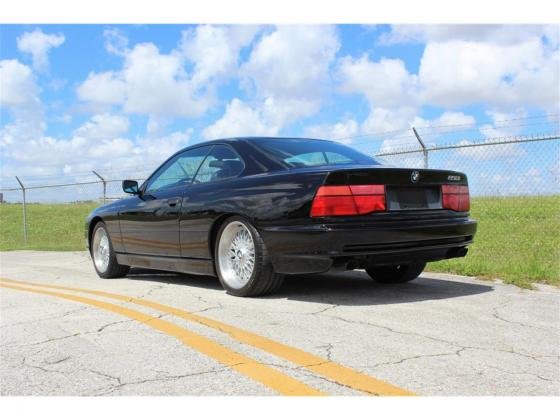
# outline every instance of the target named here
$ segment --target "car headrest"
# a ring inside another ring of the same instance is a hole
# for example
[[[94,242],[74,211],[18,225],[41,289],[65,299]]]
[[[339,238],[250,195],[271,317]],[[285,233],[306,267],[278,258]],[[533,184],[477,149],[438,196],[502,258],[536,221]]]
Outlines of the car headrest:
[[[225,177],[237,175],[243,168],[243,163],[238,160],[225,160],[220,162],[222,163],[220,171],[220,177]]]
[[[224,161],[218,160],[213,160],[209,163],[209,167],[214,168],[223,168],[224,164]]]

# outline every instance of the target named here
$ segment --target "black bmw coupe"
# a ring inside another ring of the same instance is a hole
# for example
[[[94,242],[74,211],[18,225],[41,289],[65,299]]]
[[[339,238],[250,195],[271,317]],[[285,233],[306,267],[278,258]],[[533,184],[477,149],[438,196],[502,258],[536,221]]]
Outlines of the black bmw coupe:
[[[386,283],[402,283],[418,278],[428,262],[465,256],[476,231],[476,222],[469,218],[469,189],[465,174],[448,170],[404,169],[385,166],[369,156],[336,142],[294,138],[258,138],[218,140],[197,144],[179,151],[162,164],[141,186],[133,180],[123,181],[123,190],[131,196],[98,208],[89,215],[86,222],[86,240],[98,275],[104,278],[126,276],[130,266],[187,273],[217,276],[227,292],[237,296],[254,296],[268,294],[278,290],[286,274],[322,273],[331,270],[365,269],[374,281]]]

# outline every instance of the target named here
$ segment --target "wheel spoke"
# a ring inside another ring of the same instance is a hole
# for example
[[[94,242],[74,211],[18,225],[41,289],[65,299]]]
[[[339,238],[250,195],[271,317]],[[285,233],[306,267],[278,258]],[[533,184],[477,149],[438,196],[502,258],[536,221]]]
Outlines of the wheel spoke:
[[[109,266],[110,258],[110,247],[109,238],[107,233],[104,228],[100,227],[95,232],[94,237],[92,243],[92,255],[96,268],[101,272],[105,272]]]
[[[250,232],[246,225],[236,221],[227,225],[222,232],[218,246],[218,265],[222,279],[233,288],[243,288],[251,278],[253,274],[255,266],[255,246]]]

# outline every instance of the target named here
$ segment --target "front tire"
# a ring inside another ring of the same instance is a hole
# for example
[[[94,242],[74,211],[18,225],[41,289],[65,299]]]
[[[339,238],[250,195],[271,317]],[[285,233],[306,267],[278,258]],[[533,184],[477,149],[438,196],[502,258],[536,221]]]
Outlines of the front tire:
[[[273,293],[278,290],[282,283],[284,276],[274,272],[266,247],[258,231],[245,219],[241,217],[235,216],[225,220],[218,233],[215,249],[215,261],[216,271],[221,284],[228,293],[239,297],[260,296]]]
[[[131,267],[118,264],[106,225],[102,222],[98,222],[94,228],[90,245],[90,252],[96,272],[102,278],[116,278],[125,276]]]
[[[395,265],[373,266],[367,267],[366,271],[373,280],[380,283],[389,284],[405,283],[414,280],[422,273],[426,266],[426,262],[415,262],[415,263]]]

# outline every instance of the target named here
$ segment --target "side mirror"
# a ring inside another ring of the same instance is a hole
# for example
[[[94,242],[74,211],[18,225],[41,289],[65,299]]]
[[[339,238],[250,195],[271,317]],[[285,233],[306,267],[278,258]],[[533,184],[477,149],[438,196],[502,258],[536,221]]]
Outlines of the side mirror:
[[[122,188],[125,193],[136,195],[140,195],[141,193],[138,186],[138,182],[134,180],[124,180],[122,183]]]

